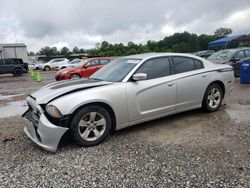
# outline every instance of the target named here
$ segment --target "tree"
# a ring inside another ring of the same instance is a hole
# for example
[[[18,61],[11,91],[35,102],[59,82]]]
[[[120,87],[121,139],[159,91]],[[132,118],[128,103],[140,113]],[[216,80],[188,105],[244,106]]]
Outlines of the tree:
[[[32,51],[31,51],[27,54],[30,56],[34,56],[36,54]]]
[[[232,32],[232,29],[228,28],[221,28],[217,29],[214,33],[214,36],[217,38],[222,38],[227,36],[231,34],[232,34],[233,30]]]
[[[58,52],[57,47],[52,47],[51,49],[51,53],[54,55],[58,54]]]
[[[41,50],[39,52],[40,55],[44,55],[49,56],[53,55],[53,50],[48,46],[43,47],[45,48],[41,48]]]
[[[79,49],[76,45],[73,49],[73,53],[79,53],[80,50]]]
[[[68,56],[72,53],[70,51],[67,47],[63,47],[60,52],[62,54],[60,55]]]

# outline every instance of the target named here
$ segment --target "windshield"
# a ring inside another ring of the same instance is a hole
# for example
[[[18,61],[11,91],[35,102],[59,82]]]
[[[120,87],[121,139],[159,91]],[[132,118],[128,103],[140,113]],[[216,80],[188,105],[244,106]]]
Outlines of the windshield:
[[[217,52],[208,57],[208,59],[217,60],[227,60],[231,59],[232,55],[233,57],[234,51],[230,50],[223,50],[218,52]]]
[[[77,64],[81,62],[81,59],[75,59],[71,61],[70,64]]]
[[[122,58],[115,60],[106,65],[101,69],[93,74],[90,78],[98,79],[108,81],[115,82],[119,82],[134,68],[136,64],[140,62],[141,59]]]

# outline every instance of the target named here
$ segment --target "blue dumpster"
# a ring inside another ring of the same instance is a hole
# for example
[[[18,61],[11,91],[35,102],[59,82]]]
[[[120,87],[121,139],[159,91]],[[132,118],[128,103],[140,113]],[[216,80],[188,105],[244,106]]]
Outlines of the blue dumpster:
[[[247,58],[243,59],[240,63],[240,83],[245,84],[243,83],[247,83],[250,84],[250,58]]]

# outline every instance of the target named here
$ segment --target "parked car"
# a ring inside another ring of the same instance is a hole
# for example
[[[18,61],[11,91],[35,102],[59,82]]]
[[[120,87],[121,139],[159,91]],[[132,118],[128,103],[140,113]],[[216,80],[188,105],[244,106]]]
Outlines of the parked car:
[[[215,63],[223,64],[227,64],[233,66],[234,70],[234,73],[235,77],[239,77],[240,75],[240,60],[246,57],[250,57],[250,48],[237,48],[235,49],[227,49],[219,51],[208,57],[208,61],[209,60]]]
[[[21,59],[13,58],[10,58],[6,59],[0,59],[0,74],[4,74],[11,73],[15,76],[20,76],[24,73],[27,73],[28,71],[28,65],[27,63],[23,63],[23,60]]]
[[[66,58],[55,58],[57,59],[53,59],[45,63],[43,63],[39,65],[40,69],[47,71],[52,70],[50,69],[54,69],[58,66],[64,64],[69,63],[69,60]]]
[[[213,50],[202,50],[204,51],[199,51],[192,54],[196,55],[200,57],[207,58],[216,52]]]
[[[68,63],[63,64],[56,66],[56,69],[59,70],[66,68],[72,67],[76,67],[80,66],[83,62],[82,63],[82,59],[75,58],[77,59],[74,59]]]
[[[40,64],[43,64],[47,62],[41,61],[36,61],[38,62],[28,63],[28,65],[29,69],[38,70],[40,69]]]
[[[62,136],[69,131],[76,143],[81,146],[93,146],[102,142],[112,131],[117,130],[140,123],[173,114],[201,107],[208,112],[214,112],[220,108],[222,100],[231,92],[234,81],[233,69],[231,66],[212,63],[202,58],[193,55],[177,53],[149,53],[124,57],[113,61],[95,73],[89,78],[55,83],[45,86],[27,97],[27,101],[29,109],[22,115],[26,123],[24,130],[27,135],[37,144],[47,150],[52,151],[56,151]]]
[[[82,65],[81,67],[67,68],[61,70],[57,72],[55,78],[57,81],[71,79],[78,79],[84,77],[86,78],[90,76],[95,72],[111,61],[115,59],[114,57],[98,57],[96,58],[91,58],[83,60]]]

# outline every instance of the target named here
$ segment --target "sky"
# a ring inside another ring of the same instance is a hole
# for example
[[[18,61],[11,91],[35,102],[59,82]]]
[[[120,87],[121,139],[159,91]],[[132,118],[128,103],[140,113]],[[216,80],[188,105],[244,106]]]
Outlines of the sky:
[[[71,49],[75,46],[86,49],[93,48],[96,44],[105,40],[111,43],[122,43],[126,44],[130,41],[137,43],[144,43],[149,40],[153,40],[157,41],[176,32],[181,32],[186,31],[199,34],[213,34],[216,29],[222,27],[232,28],[234,34],[250,34],[250,0],[0,0],[0,43],[9,43],[22,42],[26,44],[29,51],[39,51],[41,47],[48,46],[54,46],[59,49],[65,46]]]

